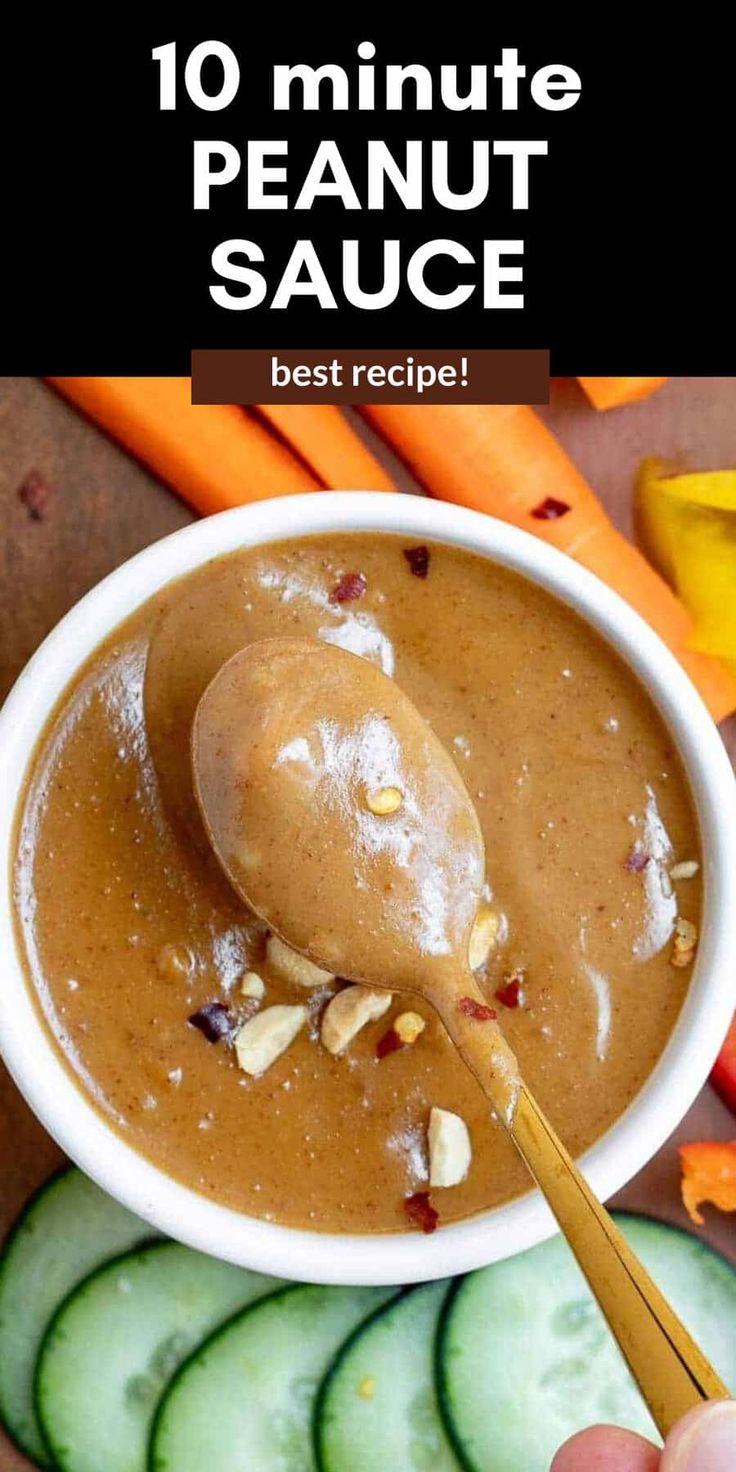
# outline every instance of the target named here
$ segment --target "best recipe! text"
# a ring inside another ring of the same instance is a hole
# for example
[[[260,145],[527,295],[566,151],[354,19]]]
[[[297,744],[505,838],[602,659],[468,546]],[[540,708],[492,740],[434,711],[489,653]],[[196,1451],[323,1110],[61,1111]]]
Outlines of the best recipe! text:
[[[506,211],[528,211],[530,203],[530,178],[550,149],[547,138],[408,138],[398,145],[377,137],[363,140],[360,169],[349,163],[339,138],[322,138],[292,172],[289,137],[240,139],[210,138],[192,140],[193,210],[232,209],[235,213],[292,212],[297,220],[327,199],[354,216],[386,209],[421,212],[429,206],[464,216],[500,199]],[[234,312],[264,307],[283,312],[295,298],[311,298],[319,309],[336,310],[341,300],[363,311],[378,311],[393,304],[403,290],[429,310],[449,311],[476,295],[485,310],[524,308],[523,238],[483,238],[470,245],[448,233],[405,248],[400,238],[361,239],[357,228],[340,241],[340,268],[327,270],[315,241],[296,230],[290,253],[275,275],[258,240],[234,233],[216,243],[210,254],[209,295],[218,306]],[[485,114],[491,109],[510,115],[532,105],[546,115],[574,109],[581,95],[581,77],[572,67],[556,62],[529,70],[516,48],[503,48],[495,64],[430,68],[419,63],[378,65],[373,41],[360,42],[353,65],[273,65],[271,77],[271,113],[330,113],[337,134],[341,115],[371,113]],[[175,40],[152,50],[158,70],[158,108],[163,112],[176,111],[183,94],[198,111],[214,115],[236,106],[241,89],[241,64],[233,48],[223,42],[210,39],[181,56]],[[462,165],[463,183],[456,188],[456,171]]]

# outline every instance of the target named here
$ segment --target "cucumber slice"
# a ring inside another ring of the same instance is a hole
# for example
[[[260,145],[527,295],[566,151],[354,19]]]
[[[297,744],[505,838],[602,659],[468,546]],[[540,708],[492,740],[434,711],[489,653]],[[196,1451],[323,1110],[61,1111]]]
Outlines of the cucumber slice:
[[[161,1242],[117,1258],[88,1277],[61,1306],[50,1325],[40,1351],[36,1377],[37,1409],[44,1436],[59,1469],[69,1472],[145,1472],[150,1428],[162,1391],[186,1356],[216,1327],[246,1305],[279,1287],[279,1281],[246,1271],[171,1242]]]
[[[439,1315],[450,1285],[447,1280],[419,1286],[379,1309],[343,1346],[323,1383],[315,1412],[316,1451],[320,1472],[374,1472],[378,1469],[414,1469],[418,1472],[458,1472],[459,1465],[445,1433],[436,1398],[434,1378],[434,1346]]]
[[[657,1432],[601,1314],[565,1242],[559,1236],[523,1254],[467,1276],[449,1296],[438,1339],[439,1398],[449,1433],[464,1467],[475,1472],[547,1472],[555,1452],[565,1439],[593,1422],[616,1423],[658,1441]],[[727,1261],[687,1233],[653,1220],[617,1215],[624,1234],[702,1347],[727,1385],[736,1389],[736,1272]]]
[[[298,1285],[284,1289],[238,1315],[216,1333],[184,1364],[161,1402],[152,1435],[149,1466],[152,1472],[202,1472],[206,1467],[229,1472],[313,1472],[312,1414],[319,1384],[337,1349],[359,1323],[395,1290]]]
[[[42,1468],[52,1466],[36,1414],[33,1396],[34,1369],[38,1350],[49,1319],[76,1283],[105,1260],[157,1235],[153,1230],[110,1198],[77,1169],[72,1167],[48,1181],[27,1205],[8,1236],[0,1261],[0,1418],[15,1443]]]

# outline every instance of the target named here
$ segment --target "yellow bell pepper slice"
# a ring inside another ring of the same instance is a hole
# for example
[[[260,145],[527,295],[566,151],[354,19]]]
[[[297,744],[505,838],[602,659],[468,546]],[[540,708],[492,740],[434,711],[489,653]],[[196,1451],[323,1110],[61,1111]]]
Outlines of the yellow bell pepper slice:
[[[736,470],[676,474],[662,461],[650,458],[642,463],[636,483],[635,514],[638,537],[647,556],[676,590],[695,620],[695,631],[690,641],[691,648],[732,661],[736,659]]]

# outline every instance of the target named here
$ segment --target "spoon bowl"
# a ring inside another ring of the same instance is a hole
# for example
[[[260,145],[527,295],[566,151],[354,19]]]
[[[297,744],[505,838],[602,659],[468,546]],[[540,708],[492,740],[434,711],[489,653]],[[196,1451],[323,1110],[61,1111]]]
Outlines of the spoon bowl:
[[[453,760],[400,688],[371,662],[316,639],[267,639],[243,648],[220,669],[201,698],[192,729],[192,756],[195,791],[210,841],[237,894],[281,937],[329,972],[390,990],[446,989],[467,965],[468,944],[484,881],[484,846],[477,815]]]

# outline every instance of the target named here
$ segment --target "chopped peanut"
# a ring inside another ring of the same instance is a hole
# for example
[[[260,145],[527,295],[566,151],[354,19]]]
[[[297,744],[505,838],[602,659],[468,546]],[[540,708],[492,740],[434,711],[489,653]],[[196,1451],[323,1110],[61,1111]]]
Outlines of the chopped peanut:
[[[402,793],[398,788],[391,786],[385,788],[367,792],[366,804],[370,812],[378,816],[386,816],[395,813],[402,804]]]
[[[408,1011],[398,1016],[393,1025],[393,1029],[399,1038],[402,1044],[409,1045],[413,1044],[424,1030],[426,1026],[426,1020],[416,1012]]]
[[[431,1188],[451,1187],[462,1182],[467,1176],[472,1158],[472,1151],[469,1133],[465,1122],[460,1116],[438,1107],[432,1107],[430,1115],[428,1137],[430,1169],[430,1184]]]
[[[262,1000],[265,994],[265,984],[259,974],[253,971],[246,971],[241,978],[240,989],[242,995],[246,998],[258,1001]]]
[[[391,993],[371,989],[358,985],[349,985],[332,997],[325,1010],[321,1027],[321,1042],[333,1056],[343,1052],[362,1028],[368,1023],[381,1017],[392,1004]]]
[[[681,917],[676,921],[673,949],[670,959],[672,965],[678,968],[685,968],[693,961],[697,945],[698,933],[696,926],[691,922]]]
[[[307,1020],[309,1010],[304,1006],[275,1005],[259,1012],[240,1028],[235,1038],[235,1049],[239,1065],[249,1075],[258,1076],[265,1072],[271,1065],[290,1045]]]
[[[468,957],[470,969],[474,971],[479,969],[485,964],[491,951],[495,946],[498,940],[500,931],[500,918],[499,913],[487,906],[481,906],[476,917],[471,933],[469,944]]]
[[[329,985],[334,979],[334,975],[318,966],[291,948],[276,935],[271,933],[268,938],[266,949],[266,960],[280,973],[283,978],[293,984],[308,988]]]
[[[672,867],[669,872],[670,879],[674,881],[686,880],[695,877],[699,871],[700,866],[698,862],[694,860],[680,861]]]
[[[371,1399],[375,1396],[376,1386],[376,1379],[372,1376],[366,1376],[360,1382],[358,1386],[358,1394],[365,1399]]]

